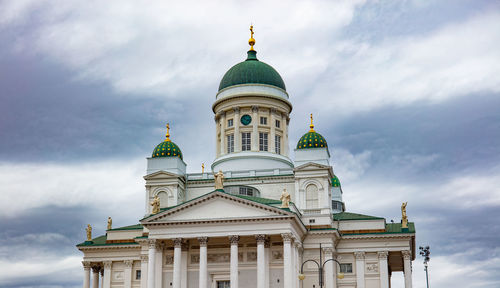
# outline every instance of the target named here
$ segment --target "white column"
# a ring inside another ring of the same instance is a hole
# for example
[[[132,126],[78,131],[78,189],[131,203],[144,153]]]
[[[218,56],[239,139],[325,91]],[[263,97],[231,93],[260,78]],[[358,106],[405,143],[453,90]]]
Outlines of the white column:
[[[300,275],[300,267],[301,263],[300,258],[300,249],[301,245],[298,241],[294,243],[295,255],[295,266],[294,275],[298,276],[296,278],[295,276],[295,287],[298,288],[300,287],[300,281],[298,277],[299,273]]]
[[[357,288],[364,288],[365,286],[365,274],[364,276],[365,268],[365,252],[360,251],[353,253],[355,254],[356,262],[356,274],[357,284]]]
[[[264,245],[265,261],[265,288],[269,288],[270,286],[270,276],[269,278],[270,273],[270,269],[269,265],[270,261],[270,242],[269,238],[266,238]]]
[[[181,288],[187,288],[188,286],[188,280],[187,276],[188,268],[188,243],[183,243],[182,247],[181,248]]]
[[[111,277],[112,261],[105,261],[103,262],[104,266],[104,276],[102,288],[110,288],[111,286]]]
[[[276,109],[273,108],[271,109],[270,110],[269,118],[270,122],[268,123],[270,126],[270,139],[268,139],[269,141],[269,151],[273,153],[275,153],[275,138],[276,132],[275,121],[275,117]]]
[[[282,154],[286,156],[290,156],[288,154],[289,145],[288,140],[288,126],[286,113],[282,113],[282,119],[281,123],[283,128],[283,143],[282,145],[283,149]]]
[[[411,251],[407,250],[401,252],[403,256],[404,264],[404,272],[405,284],[405,288],[412,288],[412,280],[411,261]]]
[[[91,270],[90,262],[86,261],[82,261],[82,264],[84,269],[84,273],[83,288],[90,288],[90,268]]]
[[[283,239],[283,267],[284,265],[283,287],[292,287],[293,277],[292,272],[291,249],[292,235],[289,233],[284,233],[286,234],[281,234]]]
[[[182,246],[182,240],[181,238],[178,238],[174,239],[174,253],[173,274],[173,283],[172,287],[175,288],[181,288],[181,256],[182,250],[181,252]]]
[[[266,235],[256,235],[257,247],[257,279],[257,288],[265,288],[265,271],[266,267],[265,262],[265,251],[264,244],[266,239]]]
[[[221,137],[220,142],[220,148],[221,152],[220,154],[221,156],[227,153],[226,144],[225,146],[226,140],[225,131],[226,123],[225,112],[221,112],[220,115],[220,133]],[[233,122],[234,124],[234,119]]]
[[[148,256],[146,255],[141,255],[141,278],[140,280],[141,288],[147,288],[147,284],[148,268]]]
[[[324,267],[325,285],[326,288],[334,288],[334,287],[336,280],[333,267],[338,264],[336,264],[333,260],[327,262]],[[333,249],[331,248],[325,248],[323,249],[324,253],[324,261],[326,261],[333,258]]]
[[[148,266],[147,283],[147,287],[150,288],[156,288],[155,283],[155,274],[156,270],[155,266],[156,262],[155,260],[156,252],[156,240],[154,239],[149,239],[148,244],[149,244],[148,259]]]
[[[155,264],[155,287],[158,288],[162,288],[163,265],[163,257],[164,243],[159,241],[156,242]]]
[[[333,287],[336,288],[337,288],[337,276],[339,271],[337,270],[339,265],[335,262],[334,264],[333,262],[333,270],[334,276]],[[335,251],[332,255],[333,259],[337,259],[337,254]]]
[[[93,266],[92,269],[92,288],[99,288],[99,276],[100,266]]]
[[[239,129],[240,123],[240,110],[237,106],[236,108],[233,108],[234,112],[234,118],[233,122],[234,128],[234,152],[240,152],[241,150],[241,137]]]
[[[231,236],[229,237],[230,241],[230,248],[231,246],[230,253],[230,287],[233,288],[238,288],[239,279],[238,271],[239,273],[238,266],[239,262],[238,264],[239,259],[238,254],[238,250],[239,236]]]
[[[100,287],[104,287],[104,269],[105,268],[101,267],[100,272],[100,278],[101,276],[100,280],[101,284],[100,282]]]
[[[251,137],[252,141],[251,146],[251,151],[259,151],[259,144],[258,125],[260,124],[260,120],[258,114],[258,107],[256,106],[252,106],[252,119],[253,117],[252,124],[252,133]]]
[[[378,254],[379,263],[380,279],[380,288],[389,288],[389,284],[388,265],[388,261],[387,259],[388,255],[388,251],[379,251]]]
[[[124,288],[131,288],[132,286],[132,272],[133,260],[125,260],[124,263],[125,268],[124,271]]]
[[[200,248],[199,253],[199,288],[207,288],[207,279],[208,275],[207,266],[207,246],[208,238],[206,237],[199,237],[198,240]]]

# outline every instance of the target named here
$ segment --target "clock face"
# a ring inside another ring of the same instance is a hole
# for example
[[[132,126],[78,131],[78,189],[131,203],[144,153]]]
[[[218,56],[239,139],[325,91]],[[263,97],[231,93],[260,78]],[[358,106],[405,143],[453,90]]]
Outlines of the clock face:
[[[250,124],[252,119],[250,115],[246,114],[242,116],[240,120],[243,125],[247,125]]]

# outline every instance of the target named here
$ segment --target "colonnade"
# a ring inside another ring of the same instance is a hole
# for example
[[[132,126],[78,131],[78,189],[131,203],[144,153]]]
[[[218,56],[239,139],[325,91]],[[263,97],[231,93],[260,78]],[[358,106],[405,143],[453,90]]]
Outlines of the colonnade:
[[[105,261],[101,263],[92,263],[88,261],[81,261],[84,268],[84,275],[83,288],[90,288],[91,276],[91,270],[92,272],[92,288],[110,288],[111,281],[110,276],[111,278],[111,267],[112,261]],[[127,267],[132,267],[132,261],[129,266],[125,263]],[[130,274],[132,273],[130,269]]]

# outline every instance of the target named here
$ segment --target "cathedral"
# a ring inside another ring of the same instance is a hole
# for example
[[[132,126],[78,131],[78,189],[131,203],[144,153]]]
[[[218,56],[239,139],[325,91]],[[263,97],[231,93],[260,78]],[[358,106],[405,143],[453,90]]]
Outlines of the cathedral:
[[[229,69],[222,78],[212,108],[215,124],[216,157],[207,172],[187,173],[180,146],[175,144],[168,125],[166,139],[156,146],[147,161],[145,180],[144,217],[133,225],[114,228],[109,218],[105,235],[93,237],[91,225],[87,226],[87,240],[76,246],[83,254],[83,287],[166,288],[332,288],[336,287],[379,288],[391,288],[391,274],[403,272],[405,288],[412,288],[412,262],[415,258],[415,227],[406,217],[406,202],[401,207],[402,215],[400,223],[387,223],[385,218],[351,212],[343,201],[342,186],[330,162],[330,151],[327,141],[315,126],[312,114],[309,127],[298,127],[306,132],[294,146],[294,160],[290,156],[288,137],[293,98],[288,94],[283,79],[274,68],[258,59],[251,26],[250,48],[245,60]]]

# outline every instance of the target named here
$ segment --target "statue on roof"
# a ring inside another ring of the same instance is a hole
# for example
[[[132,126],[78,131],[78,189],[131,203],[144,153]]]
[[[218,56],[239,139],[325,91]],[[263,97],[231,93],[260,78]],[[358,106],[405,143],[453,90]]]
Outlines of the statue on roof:
[[[223,189],[223,185],[224,175],[222,171],[220,169],[218,173],[214,173],[214,179],[215,189],[217,190],[221,190]]]
[[[150,205],[153,207],[152,212],[152,214],[156,214],[160,212],[160,200],[158,196],[159,195],[156,195]]]
[[[112,218],[110,217],[108,217],[107,224],[107,230],[113,229],[112,228]]]
[[[403,202],[401,206],[402,218],[402,228],[408,228],[408,220],[407,216],[406,211],[407,202]]]
[[[282,193],[280,199],[282,202],[281,208],[289,208],[289,203],[291,199],[291,198],[290,194],[286,191],[286,188],[285,188]]]
[[[92,239],[92,228],[90,224],[88,224],[86,230],[87,237],[87,241],[91,241]]]

